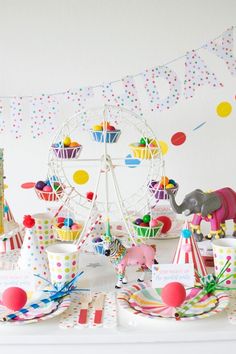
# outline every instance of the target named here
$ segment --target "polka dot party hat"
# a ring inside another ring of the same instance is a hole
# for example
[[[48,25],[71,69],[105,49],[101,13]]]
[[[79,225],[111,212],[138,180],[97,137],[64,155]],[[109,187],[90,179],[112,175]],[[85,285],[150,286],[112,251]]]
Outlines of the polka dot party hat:
[[[29,229],[27,228],[23,244],[21,250],[20,258],[18,263],[20,270],[31,270],[33,274],[36,274],[49,280],[49,271],[48,266],[47,257],[44,251],[40,250],[38,238],[35,233],[34,229]],[[43,280],[35,276],[35,284],[36,288],[44,288],[45,284]]]

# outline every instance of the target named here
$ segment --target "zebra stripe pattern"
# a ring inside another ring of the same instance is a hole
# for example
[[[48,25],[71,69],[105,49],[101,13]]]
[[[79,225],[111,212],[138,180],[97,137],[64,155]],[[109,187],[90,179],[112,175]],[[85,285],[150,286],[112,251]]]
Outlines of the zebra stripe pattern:
[[[120,240],[116,239],[112,241],[109,246],[111,262],[115,264],[119,264],[120,262],[126,254],[126,248],[121,244]]]

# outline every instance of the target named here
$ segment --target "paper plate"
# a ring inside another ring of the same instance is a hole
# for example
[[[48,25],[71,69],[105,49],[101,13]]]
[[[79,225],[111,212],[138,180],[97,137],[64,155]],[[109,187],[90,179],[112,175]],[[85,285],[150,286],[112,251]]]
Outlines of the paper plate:
[[[2,318],[6,316],[6,314],[11,312],[8,309],[6,312],[6,308],[4,306],[0,306],[0,323],[5,325],[6,324],[14,325],[27,324],[38,322],[50,319],[60,315],[61,314],[69,307],[71,303],[71,299],[69,295],[57,301],[53,301],[47,304],[39,309],[36,309],[31,311],[26,314],[23,314],[18,317],[17,320],[13,320],[4,322],[1,321]],[[25,307],[27,308],[27,304]],[[44,297],[45,299],[45,294]]]
[[[118,304],[124,309],[136,315],[137,315],[156,320],[167,319],[173,320],[175,318],[174,314],[177,312],[175,308],[169,307],[164,304],[163,303],[160,296],[160,289],[154,289],[149,287],[151,286],[144,283],[142,284],[135,284],[130,287],[123,290],[118,296]],[[224,310],[227,306],[229,302],[229,296],[221,291],[216,291],[213,295],[208,298],[206,297],[200,302],[191,308],[191,310],[185,312],[185,316],[180,318],[182,320],[192,320],[204,318],[214,315]],[[187,299],[190,299],[196,295],[196,292],[187,291]]]

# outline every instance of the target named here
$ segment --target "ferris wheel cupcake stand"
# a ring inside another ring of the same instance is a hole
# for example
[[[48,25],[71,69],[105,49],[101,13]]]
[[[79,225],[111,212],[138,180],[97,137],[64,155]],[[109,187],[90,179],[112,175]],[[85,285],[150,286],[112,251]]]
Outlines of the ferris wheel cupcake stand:
[[[53,140],[49,155],[48,167],[48,178],[52,185],[55,181],[61,187],[53,192],[57,199],[62,204],[63,208],[74,215],[76,220],[84,220],[83,228],[79,236],[79,244],[83,241],[87,231],[98,215],[103,215],[103,222],[108,223],[112,219],[116,220],[121,219],[129,239],[134,246],[137,242],[137,237],[143,239],[155,236],[152,229],[146,226],[144,233],[140,231],[143,227],[133,223],[135,218],[145,213],[151,215],[152,209],[158,202],[157,194],[150,193],[149,186],[152,180],[160,181],[164,171],[164,161],[159,143],[153,132],[144,119],[136,114],[125,109],[112,106],[107,106],[84,113],[79,113],[75,115],[66,122]],[[80,148],[76,147],[76,153],[71,152],[68,154],[67,147],[58,144],[69,137],[79,137],[82,141]],[[92,197],[88,199],[85,194],[88,190],[87,183],[92,191]],[[90,177],[92,174],[96,176],[92,184]],[[131,137],[135,142],[130,142]]]

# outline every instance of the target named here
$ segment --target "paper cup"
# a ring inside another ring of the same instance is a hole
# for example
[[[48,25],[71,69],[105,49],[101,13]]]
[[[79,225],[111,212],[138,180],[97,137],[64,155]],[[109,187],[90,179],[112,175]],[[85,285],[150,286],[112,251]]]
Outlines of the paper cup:
[[[33,217],[35,221],[35,225],[34,228],[36,236],[38,237],[40,250],[45,250],[45,248],[52,244],[54,244],[56,241],[53,231],[52,226],[53,228],[53,221],[54,221],[51,215],[47,213],[37,213],[39,214],[35,214],[31,217]]]
[[[222,275],[222,280],[228,276],[232,274],[233,276],[227,280],[221,283],[222,286],[226,286],[230,288],[234,287],[235,289],[236,285],[236,239],[232,238],[223,238],[225,239],[212,240],[214,262],[215,274],[218,275],[228,259],[230,261],[230,265],[226,270],[223,276]]]
[[[78,271],[79,253],[76,245],[67,243],[58,243],[50,246],[46,248],[46,251],[48,256],[50,275],[51,273],[51,283],[63,283],[71,281],[76,275]]]

